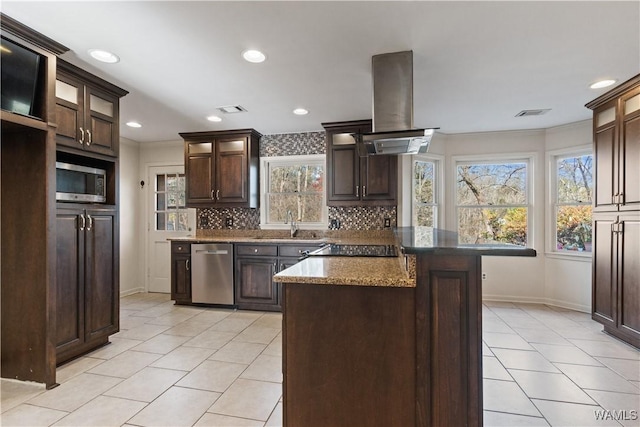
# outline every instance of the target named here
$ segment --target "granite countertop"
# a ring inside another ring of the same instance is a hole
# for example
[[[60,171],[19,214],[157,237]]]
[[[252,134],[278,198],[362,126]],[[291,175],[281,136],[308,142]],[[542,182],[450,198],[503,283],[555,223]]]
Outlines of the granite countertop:
[[[514,256],[535,257],[537,254],[534,249],[511,244],[462,244],[458,243],[458,236],[456,232],[428,227],[401,227],[394,230],[397,237],[398,244],[402,247],[405,254],[424,254],[447,255],[471,255],[494,256]]]
[[[415,287],[415,280],[410,278],[404,264],[404,257],[381,258],[377,257],[350,257],[310,257],[275,275],[274,280],[283,283],[294,283],[328,285],[340,285],[386,287]]]

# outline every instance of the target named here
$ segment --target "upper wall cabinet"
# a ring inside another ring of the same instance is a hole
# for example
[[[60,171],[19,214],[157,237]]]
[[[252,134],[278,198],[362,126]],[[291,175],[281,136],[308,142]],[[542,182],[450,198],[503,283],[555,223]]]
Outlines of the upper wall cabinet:
[[[186,204],[190,207],[236,207],[255,208],[259,207],[259,140],[262,135],[253,129],[243,129],[241,130],[181,133],[185,143]]]
[[[397,156],[379,155],[364,157],[359,157],[355,139],[351,134],[371,131],[371,119],[358,121],[322,123],[326,131],[327,145],[327,173],[328,177],[327,204],[331,206],[397,205]]]
[[[594,200],[594,211],[613,211],[640,210],[640,140],[640,75],[620,86],[610,94],[605,95],[586,105],[594,110],[594,136],[595,172],[596,188]]]
[[[94,76],[70,64],[60,60],[58,65],[55,89],[56,101],[56,113],[58,126],[57,133],[57,144],[71,147],[81,150],[117,157],[119,149],[119,98],[129,93],[120,88]]]

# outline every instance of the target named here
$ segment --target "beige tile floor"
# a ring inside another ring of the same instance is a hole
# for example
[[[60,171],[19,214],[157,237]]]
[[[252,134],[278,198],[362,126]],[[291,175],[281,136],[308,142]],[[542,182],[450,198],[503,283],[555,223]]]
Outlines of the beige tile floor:
[[[56,375],[60,386],[48,391],[31,384],[2,380],[1,426],[278,426],[282,424],[281,314],[175,306],[166,294],[136,294],[121,299],[121,331],[112,337],[112,343],[60,367]],[[587,314],[540,305],[485,302],[483,309],[484,426],[640,426],[635,414],[640,414],[640,351],[601,332],[601,327]],[[595,411],[609,410],[608,419],[596,421]]]

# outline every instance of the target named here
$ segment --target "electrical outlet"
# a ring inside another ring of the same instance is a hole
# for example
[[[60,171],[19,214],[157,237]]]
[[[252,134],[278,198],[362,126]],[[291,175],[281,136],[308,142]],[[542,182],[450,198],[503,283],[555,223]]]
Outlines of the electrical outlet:
[[[482,278],[484,281],[487,277],[487,274],[486,273],[482,273]]]
[[[233,218],[231,217],[227,217],[225,223],[226,227],[230,227],[229,228],[233,227]]]
[[[384,220],[384,228],[390,228],[391,226],[391,218],[387,217],[385,217]]]
[[[336,230],[340,228],[340,221],[337,219],[331,219],[330,222],[330,229]]]

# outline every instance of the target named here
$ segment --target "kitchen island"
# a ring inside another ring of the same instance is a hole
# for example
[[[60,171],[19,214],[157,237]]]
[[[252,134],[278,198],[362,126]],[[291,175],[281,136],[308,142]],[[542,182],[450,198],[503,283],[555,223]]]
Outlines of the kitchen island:
[[[274,276],[284,287],[283,314],[283,380],[284,426],[482,426],[482,363],[481,256],[536,256],[535,250],[511,245],[459,245],[456,233],[430,228],[412,227],[396,229],[396,242],[405,254],[385,261],[375,258],[355,258],[325,257],[309,258]]]

